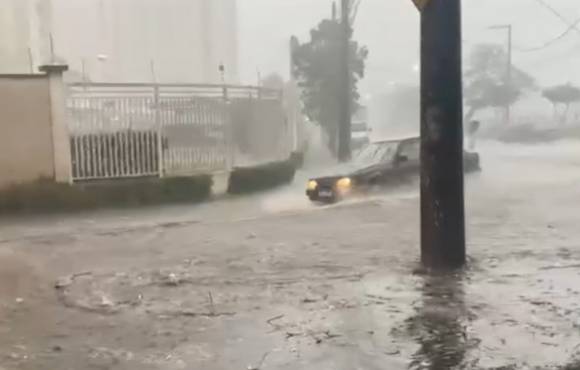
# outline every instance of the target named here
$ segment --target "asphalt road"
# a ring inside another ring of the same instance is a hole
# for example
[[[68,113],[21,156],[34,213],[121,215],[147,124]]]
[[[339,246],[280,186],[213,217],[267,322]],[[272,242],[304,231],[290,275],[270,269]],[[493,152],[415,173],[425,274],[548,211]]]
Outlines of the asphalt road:
[[[328,207],[312,206],[303,196],[304,173],[294,186],[257,196],[221,200],[197,206],[182,206],[6,220],[0,221],[0,369],[206,369],[514,369],[580,369],[572,365],[580,354],[580,218],[577,205],[580,199],[580,143],[562,142],[548,145],[523,146],[483,143],[481,147],[483,173],[469,176],[466,184],[470,264],[466,272],[449,276],[427,276],[419,273],[418,192],[415,184]]]

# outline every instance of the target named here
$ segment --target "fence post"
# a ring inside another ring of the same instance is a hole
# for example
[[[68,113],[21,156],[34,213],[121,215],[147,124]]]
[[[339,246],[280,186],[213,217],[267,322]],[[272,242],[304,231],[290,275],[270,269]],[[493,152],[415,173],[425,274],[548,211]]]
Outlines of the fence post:
[[[229,109],[230,104],[228,90],[226,85],[224,84],[222,94],[223,120],[225,128],[225,133],[226,169],[227,173],[231,172],[234,166],[235,159],[233,133],[233,122],[231,118],[231,113]]]
[[[68,65],[44,65],[39,67],[40,71],[46,73],[49,83],[50,102],[51,114],[52,136],[54,172],[54,178],[56,182],[67,183],[72,183],[73,179],[72,172],[72,158],[69,132],[67,122],[67,101],[65,87],[63,79],[63,73],[68,70]]]
[[[154,109],[155,120],[155,124],[157,132],[158,170],[159,178],[164,178],[164,162],[163,133],[163,129],[161,121],[160,110],[160,94],[159,85],[155,84],[153,92],[154,94],[154,103],[155,111]]]

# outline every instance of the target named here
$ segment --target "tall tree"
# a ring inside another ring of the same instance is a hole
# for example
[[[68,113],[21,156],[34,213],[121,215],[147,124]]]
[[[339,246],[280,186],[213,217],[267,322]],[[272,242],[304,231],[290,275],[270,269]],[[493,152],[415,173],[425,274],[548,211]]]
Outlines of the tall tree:
[[[572,104],[580,101],[580,88],[577,87],[570,84],[563,85],[559,85],[544,89],[542,95],[553,104],[555,117],[559,116],[557,108],[559,103],[565,107],[564,110],[560,116],[560,123],[566,123],[568,119],[568,114],[571,103]]]
[[[302,98],[304,105],[305,113],[310,120],[320,124],[329,139],[327,144],[333,154],[337,156],[337,143],[339,130],[339,118],[340,108],[339,103],[341,84],[340,74],[341,70],[339,60],[341,53],[341,44],[344,33],[340,21],[334,18],[322,20],[317,27],[311,30],[309,42],[299,43],[293,49],[293,73],[302,91]],[[364,77],[365,67],[365,62],[368,56],[368,49],[351,39],[349,50],[349,59],[351,76],[351,110],[356,111],[360,97],[357,86],[359,81]]]
[[[464,99],[468,110],[466,121],[471,120],[477,111],[487,108],[502,108],[518,101],[526,92],[535,88],[535,81],[533,77],[515,66],[512,66],[511,79],[509,86],[506,81],[506,70],[508,62],[508,57],[505,50],[502,46],[493,44],[481,44],[475,46],[472,50],[468,62],[468,67],[464,75],[465,83]]]

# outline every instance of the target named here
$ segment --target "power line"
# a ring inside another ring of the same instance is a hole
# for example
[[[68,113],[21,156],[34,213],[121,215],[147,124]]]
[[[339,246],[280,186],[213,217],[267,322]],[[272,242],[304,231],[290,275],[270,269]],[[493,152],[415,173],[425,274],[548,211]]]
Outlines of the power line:
[[[547,48],[551,46],[565,37],[571,32],[575,30],[580,31],[577,27],[580,23],[580,19],[578,19],[572,24],[562,33],[556,37],[546,42],[542,45],[537,47],[523,49],[519,48],[515,49],[519,52],[533,52],[542,50]],[[541,1],[543,0],[538,0]]]
[[[558,11],[544,0],[534,0],[538,3],[547,9],[558,18],[564,22],[567,26],[571,25],[567,18],[565,17]],[[573,31],[574,30],[580,34],[580,28],[577,27],[578,23],[577,22],[571,26]]]

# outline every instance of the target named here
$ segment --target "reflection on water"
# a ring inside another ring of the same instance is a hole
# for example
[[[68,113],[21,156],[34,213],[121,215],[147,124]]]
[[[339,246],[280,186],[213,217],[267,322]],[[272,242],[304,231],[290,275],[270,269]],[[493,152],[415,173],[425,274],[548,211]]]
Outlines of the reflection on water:
[[[470,345],[467,333],[467,324],[469,317],[465,302],[465,296],[463,284],[464,277],[462,273],[425,275],[422,290],[422,300],[416,309],[416,314],[408,320],[408,325],[407,329],[419,346],[418,350],[413,356],[409,369],[427,369],[436,370],[460,368],[465,366],[466,354]]]

